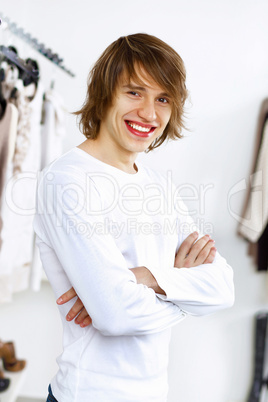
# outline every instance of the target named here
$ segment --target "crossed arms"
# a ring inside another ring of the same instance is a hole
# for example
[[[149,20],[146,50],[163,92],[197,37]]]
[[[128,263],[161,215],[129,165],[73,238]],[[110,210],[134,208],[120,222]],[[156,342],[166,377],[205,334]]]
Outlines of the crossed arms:
[[[232,269],[216,251],[212,242],[206,236],[196,242],[197,234],[192,234],[179,240],[180,247],[175,257],[174,266],[164,269],[148,266],[129,269],[123,255],[117,247],[111,234],[102,234],[94,233],[94,237],[89,239],[84,234],[68,231],[69,219],[73,218],[81,225],[87,225],[90,218],[92,224],[101,222],[102,216],[89,216],[72,191],[64,193],[63,206],[56,201],[61,198],[64,184],[80,183],[73,166],[70,172],[54,171],[53,182],[45,177],[38,187],[37,198],[37,207],[45,208],[49,212],[38,214],[34,221],[34,228],[38,239],[41,258],[46,272],[54,283],[56,297],[62,296],[65,290],[73,286],[80,300],[81,314],[77,318],[78,322],[87,319],[86,324],[92,321],[92,325],[104,335],[108,336],[131,335],[143,335],[161,331],[181,321],[185,314],[203,315],[212,313],[233,304],[233,286]],[[60,193],[58,199],[54,194],[46,193],[46,186],[53,184],[54,189]],[[100,203],[98,190],[92,187],[93,199]],[[70,314],[76,316],[77,306]],[[63,302],[68,299],[68,295],[63,297]]]
[[[214,246],[214,241],[207,234],[198,240],[198,232],[193,232],[183,241],[176,254],[174,264],[174,268],[183,268],[181,267],[189,268],[198,266],[204,264],[210,264],[214,261],[216,253],[216,249]],[[161,288],[152,273],[146,267],[142,266],[140,267],[130,268],[136,278],[137,283],[145,285],[149,288],[153,289],[155,293],[159,294],[166,295],[165,291]],[[66,317],[67,321],[71,321],[75,318],[75,323],[83,328],[91,324],[92,320],[82,302],[80,298],[78,297],[73,306],[68,313]],[[57,299],[57,303],[61,305],[66,303],[78,295],[77,294],[73,287]]]

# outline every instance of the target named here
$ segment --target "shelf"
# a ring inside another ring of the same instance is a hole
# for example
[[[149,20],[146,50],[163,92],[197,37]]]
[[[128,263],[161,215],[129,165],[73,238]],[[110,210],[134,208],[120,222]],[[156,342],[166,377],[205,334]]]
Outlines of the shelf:
[[[5,392],[0,392],[0,402],[16,402],[16,400],[19,394],[21,387],[22,386],[26,376],[27,368],[26,368],[21,371],[16,373],[14,373],[5,371],[5,378],[9,378],[10,380],[10,384],[8,388]]]

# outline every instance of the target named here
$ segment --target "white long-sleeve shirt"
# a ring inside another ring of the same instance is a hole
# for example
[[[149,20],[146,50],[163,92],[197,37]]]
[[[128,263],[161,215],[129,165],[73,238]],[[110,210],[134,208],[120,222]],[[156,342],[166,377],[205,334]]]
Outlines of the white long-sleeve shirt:
[[[194,228],[183,203],[177,200],[173,185],[163,176],[139,164],[137,174],[129,174],[104,163],[75,147],[47,167],[41,174],[37,191],[37,213],[33,223],[43,265],[57,297],[73,286],[92,319],[92,325],[83,329],[71,322],[66,322],[65,316],[73,302],[59,307],[64,329],[63,352],[58,359],[59,370],[52,382],[53,395],[61,402],[128,402],[165,402],[167,397],[167,371],[170,328],[179,322],[188,314],[208,314],[231,305],[233,301],[233,270],[218,253],[213,263],[194,268],[173,268],[175,253],[181,243]],[[156,278],[159,284],[166,291],[166,296],[156,295],[153,290],[141,284],[137,284],[135,276],[129,268],[145,265]]]

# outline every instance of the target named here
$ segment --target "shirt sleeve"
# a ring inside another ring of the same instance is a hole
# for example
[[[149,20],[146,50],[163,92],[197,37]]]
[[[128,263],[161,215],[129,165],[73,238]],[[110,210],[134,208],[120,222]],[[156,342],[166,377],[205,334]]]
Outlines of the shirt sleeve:
[[[34,229],[36,233],[48,246],[52,248],[68,278],[92,319],[92,325],[104,335],[110,336],[129,335],[144,335],[162,331],[180,322],[186,316],[177,305],[158,298],[153,290],[141,284],[137,284],[135,276],[128,268],[125,260],[110,233],[105,231],[105,220],[104,216],[90,212],[102,201],[97,190],[92,184],[88,195],[83,182],[73,173],[68,175],[55,171],[42,176],[37,189],[37,211],[34,221]],[[42,260],[44,267],[47,261]],[[55,272],[55,282],[58,276]]]
[[[213,263],[200,265],[195,267],[187,268],[181,268],[171,267],[164,269],[160,267],[147,267],[153,275],[161,288],[165,291],[166,295],[156,295],[162,300],[169,301],[177,305],[186,313],[192,315],[207,315],[228,307],[232,306],[234,302],[234,294],[233,271],[231,267],[217,251]],[[177,250],[188,235],[195,231],[199,231],[199,239],[202,235],[188,213],[187,208],[180,199],[177,208],[179,212],[177,216],[178,224],[178,243]]]

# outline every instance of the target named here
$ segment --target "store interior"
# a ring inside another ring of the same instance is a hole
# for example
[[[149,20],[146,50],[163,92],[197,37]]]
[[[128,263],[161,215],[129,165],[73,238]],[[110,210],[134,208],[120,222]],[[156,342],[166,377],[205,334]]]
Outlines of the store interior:
[[[35,209],[35,187],[39,172],[53,160],[84,141],[73,112],[79,110],[85,98],[89,70],[105,48],[118,37],[140,32],[157,36],[175,48],[185,62],[189,97],[186,103],[185,121],[187,126],[182,139],[168,142],[152,152],[139,154],[138,159],[151,168],[171,176],[196,223],[202,232],[211,234],[218,250],[234,269],[235,303],[231,308],[203,317],[190,316],[172,329],[168,371],[169,389],[168,402],[247,402],[253,386],[257,386],[258,402],[265,402],[268,385],[268,348],[265,348],[268,307],[267,252],[267,232],[268,214],[261,217],[263,225],[255,238],[250,231],[250,221],[255,201],[260,203],[263,212],[268,204],[268,170],[264,153],[268,132],[265,139],[265,124],[268,117],[268,3],[264,0],[213,0],[165,0],[110,1],[60,0],[0,0],[0,40],[1,98],[12,104],[11,113],[20,113],[20,142],[13,139],[13,156],[1,153],[2,164],[6,158],[6,168],[0,173],[0,184],[5,180],[0,200],[3,227],[1,235],[3,242],[0,252],[0,355],[10,356],[17,362],[13,369],[8,365],[9,357],[2,357],[0,368],[6,387],[0,394],[0,402],[46,402],[49,382],[57,371],[57,358],[62,352],[62,326],[52,288],[43,270],[36,245],[32,225]],[[31,147],[23,133],[30,123]],[[14,174],[21,174],[21,182],[14,187]],[[23,89],[28,101],[24,102],[18,93]],[[8,344],[16,349],[7,352]]]

